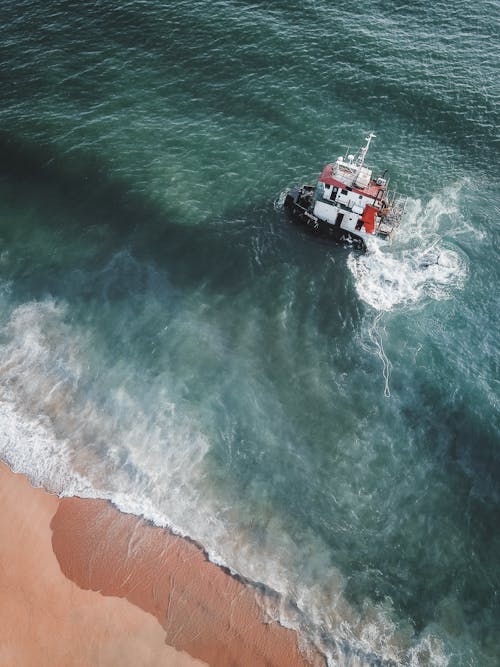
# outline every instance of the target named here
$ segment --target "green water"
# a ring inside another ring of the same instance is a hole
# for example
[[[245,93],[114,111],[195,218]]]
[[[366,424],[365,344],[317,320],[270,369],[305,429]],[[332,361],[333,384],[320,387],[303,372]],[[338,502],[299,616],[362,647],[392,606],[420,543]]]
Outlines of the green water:
[[[280,593],[280,619],[314,640],[334,665],[436,665],[492,667],[498,664],[500,479],[498,387],[498,110],[498,3],[353,3],[341,9],[324,2],[130,2],[1,2],[0,264],[1,348],[0,456],[57,492],[111,498],[120,506],[200,540],[213,559]],[[360,256],[314,239],[288,224],[279,204],[288,186],[315,179],[325,162],[360,146],[371,129],[377,133],[366,162],[378,172],[389,168],[391,184],[410,197],[405,221],[392,247]]]

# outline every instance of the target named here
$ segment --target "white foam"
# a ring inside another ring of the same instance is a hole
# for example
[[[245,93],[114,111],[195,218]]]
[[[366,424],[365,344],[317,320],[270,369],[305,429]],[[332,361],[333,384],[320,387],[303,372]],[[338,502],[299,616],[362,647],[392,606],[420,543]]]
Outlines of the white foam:
[[[15,472],[21,472],[27,476],[35,486],[44,486],[55,493],[61,489],[74,490],[74,495],[87,496],[92,494],[92,489],[90,484],[71,469],[68,453],[64,442],[55,440],[52,432],[43,424],[43,418],[28,420],[18,412],[14,401],[10,399],[3,390],[0,405],[0,458],[8,463]]]
[[[284,203],[289,190],[285,189],[286,190],[281,191],[276,198],[273,203],[274,210],[278,211],[282,211],[284,208]]]
[[[0,456],[17,471],[27,474],[35,484],[41,484],[62,495],[109,498],[119,509],[144,517],[203,543],[212,561],[230,567],[231,571],[268,586],[278,594],[265,597],[267,614],[288,627],[301,628],[327,654],[330,664],[369,665],[374,654],[382,660],[402,661],[408,648],[407,638],[391,619],[391,609],[369,604],[359,612],[348,603],[344,595],[345,579],[331,562],[331,551],[316,534],[292,535],[278,518],[271,514],[265,528],[253,529],[253,516],[241,516],[245,508],[224,506],[216,489],[207,486],[205,479],[205,457],[210,443],[184,408],[169,391],[168,377],[164,377],[152,391],[147,410],[143,409],[139,394],[148,390],[142,384],[135,395],[124,380],[124,369],[105,369],[111,377],[105,399],[89,387],[86,365],[96,346],[85,331],[69,321],[66,305],[50,300],[25,304],[14,309],[3,332],[5,343],[1,348]]]
[[[423,665],[429,665],[432,667],[446,667],[449,663],[449,659],[444,653],[442,644],[436,636],[430,633],[426,633],[421,638],[408,652],[407,663],[409,667],[420,667]]]
[[[390,391],[389,382],[392,365],[385,352],[382,334],[380,330],[380,324],[383,313],[379,312],[376,316],[371,326],[369,327],[368,332],[369,338],[375,347],[378,356],[382,362],[383,366],[384,390],[384,395],[387,399],[391,396]],[[366,349],[366,345],[364,342],[364,337],[361,340],[361,345]]]
[[[177,411],[166,387],[153,393],[158,404],[153,420],[127,386],[126,370],[121,367],[107,369],[108,387],[104,378],[96,386],[86,367],[95,353],[94,344],[87,333],[66,321],[66,305],[50,300],[25,304],[14,309],[4,332],[7,343],[0,347],[3,440],[0,454],[18,470],[25,472],[31,479],[63,495],[99,496],[113,499],[126,510],[160,520],[165,524],[165,517],[154,504],[155,488],[168,489],[167,498],[182,512],[182,502],[190,479],[208,449],[206,439],[192,427],[192,421]],[[138,397],[145,391],[145,387],[138,389]]]
[[[382,248],[375,242],[371,243],[364,255],[349,255],[348,266],[354,278],[356,290],[363,301],[377,311],[389,311],[403,307],[418,307],[428,299],[440,300],[450,298],[455,291],[463,288],[468,268],[467,257],[452,243],[458,222],[447,229],[451,219],[460,217],[457,200],[461,185],[457,185],[433,197],[424,210],[418,200],[411,201],[399,233],[391,247]]]

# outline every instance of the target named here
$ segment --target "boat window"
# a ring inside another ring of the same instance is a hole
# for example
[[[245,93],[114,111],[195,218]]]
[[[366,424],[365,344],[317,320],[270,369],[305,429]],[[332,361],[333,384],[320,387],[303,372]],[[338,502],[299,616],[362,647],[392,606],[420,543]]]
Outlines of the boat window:
[[[323,182],[319,181],[315,190],[315,199],[322,199],[325,193],[325,186]]]
[[[341,192],[342,195],[347,195],[348,193],[346,189],[342,189]]]

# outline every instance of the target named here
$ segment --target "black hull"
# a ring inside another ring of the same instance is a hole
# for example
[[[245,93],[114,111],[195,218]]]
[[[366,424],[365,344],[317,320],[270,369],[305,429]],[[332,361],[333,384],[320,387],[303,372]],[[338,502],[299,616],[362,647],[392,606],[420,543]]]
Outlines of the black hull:
[[[358,236],[337,226],[328,223],[312,214],[309,207],[311,202],[310,197],[304,196],[304,188],[298,188],[289,192],[285,199],[284,208],[289,218],[293,223],[303,225],[309,233],[322,238],[327,238],[333,241],[334,243],[353,247],[359,250],[366,251],[366,246],[364,240]],[[305,186],[307,194],[312,193],[312,186]]]

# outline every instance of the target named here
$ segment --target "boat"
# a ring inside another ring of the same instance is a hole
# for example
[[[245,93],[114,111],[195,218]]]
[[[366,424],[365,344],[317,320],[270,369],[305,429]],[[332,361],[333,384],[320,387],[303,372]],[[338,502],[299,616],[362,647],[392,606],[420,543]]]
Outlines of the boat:
[[[394,191],[389,192],[389,182],[386,177],[387,169],[381,176],[374,178],[372,170],[365,166],[365,158],[372,140],[376,136],[372,131],[356,157],[347,151],[345,156],[338,157],[336,161],[325,165],[316,185],[304,185],[292,188],[286,195],[283,206],[292,220],[306,225],[313,233],[330,237],[338,243],[351,245],[361,250],[366,250],[371,238],[383,244],[390,243],[399,226],[405,210],[407,198]]]

